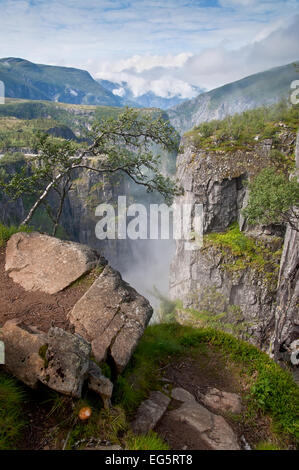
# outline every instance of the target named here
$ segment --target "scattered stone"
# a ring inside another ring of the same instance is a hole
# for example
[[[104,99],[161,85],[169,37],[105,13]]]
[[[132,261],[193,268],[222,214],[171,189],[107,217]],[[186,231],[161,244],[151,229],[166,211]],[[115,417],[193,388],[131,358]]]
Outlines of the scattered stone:
[[[117,374],[122,372],[128,362],[152,315],[152,309],[148,301],[125,282],[122,279],[120,274],[109,266],[106,267],[99,277],[85,294],[77,303],[69,315],[69,320],[75,327],[75,331],[91,343],[93,355],[98,362],[105,361],[109,352],[110,357],[114,362]]]
[[[39,291],[50,294],[54,294],[64,289],[104,260],[97,253],[87,246],[72,242],[59,240],[59,239],[35,232],[31,233],[24,233],[20,232],[12,236],[7,243],[6,252],[6,262],[5,269],[14,282],[21,285],[27,291]]]
[[[203,442],[209,446],[213,450],[240,450],[235,433],[223,417],[212,413],[206,408],[196,402],[188,401],[183,404],[180,408],[169,412],[169,416],[178,422],[187,424],[194,432],[198,433]]]
[[[146,434],[155,427],[167,409],[171,399],[159,391],[151,392],[149,398],[143,402],[142,402],[137,411],[135,419],[131,424],[132,430],[137,434]]]
[[[44,360],[39,353],[41,349],[46,343],[46,335],[20,323],[16,320],[8,320],[1,329],[1,336],[5,346],[5,353],[6,357],[5,366],[14,376],[27,385],[32,388],[36,387],[38,383],[41,371],[44,369]]]
[[[6,362],[5,366],[8,371],[31,388],[35,388],[39,382],[60,393],[76,397],[81,397],[83,383],[88,379],[88,386],[101,396],[105,407],[109,406],[113,388],[112,384],[108,378],[103,376],[100,368],[90,360],[91,345],[78,334],[72,334],[60,328],[53,327],[46,333],[40,332],[36,328],[27,326],[14,319],[6,322],[1,331],[1,337],[4,341],[6,353]]]
[[[192,402],[196,401],[194,396],[189,392],[186,390],[182,388],[175,388],[172,390],[171,397],[174,399],[183,402]]]
[[[242,411],[242,405],[240,396],[234,393],[224,392],[226,391],[221,391],[215,388],[210,388],[206,394],[201,399],[204,405],[208,407],[215,412],[226,412],[228,411],[235,414],[240,414]]]
[[[243,434],[240,438],[241,441],[243,445],[243,449],[246,450],[252,450],[251,446],[249,444],[246,440],[244,435]]]

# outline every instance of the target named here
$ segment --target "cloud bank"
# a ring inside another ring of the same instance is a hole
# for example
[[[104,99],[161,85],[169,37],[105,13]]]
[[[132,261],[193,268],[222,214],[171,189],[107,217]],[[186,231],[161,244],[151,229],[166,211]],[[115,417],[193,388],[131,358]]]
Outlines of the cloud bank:
[[[89,70],[93,76],[119,82],[127,81],[136,97],[150,90],[163,97],[179,96],[190,99],[194,94],[193,85],[210,89],[259,71],[299,59],[299,0],[59,0],[0,0],[1,15],[0,40],[0,57],[22,57],[35,62],[79,67]]]

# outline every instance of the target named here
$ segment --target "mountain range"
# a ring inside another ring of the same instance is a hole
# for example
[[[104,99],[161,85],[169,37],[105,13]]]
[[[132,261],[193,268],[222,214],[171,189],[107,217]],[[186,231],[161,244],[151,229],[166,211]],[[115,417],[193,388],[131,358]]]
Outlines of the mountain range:
[[[86,71],[74,68],[35,64],[26,60],[17,58],[0,59],[0,79],[5,85],[5,94],[7,98],[16,98],[30,100],[41,100],[73,104],[118,107],[128,106],[144,108],[157,108],[166,109],[171,123],[182,134],[202,122],[214,119],[222,119],[227,116],[263,105],[269,105],[289,96],[291,91],[291,83],[299,78],[298,70],[293,63],[255,74],[206,92],[199,88],[193,87],[199,94],[194,99],[184,101],[178,96],[164,98],[156,95],[152,92],[148,92],[138,97],[134,96],[127,82],[113,82],[105,80],[94,80],[90,74]]]
[[[137,107],[148,108],[154,107],[159,108],[166,110],[187,100],[186,98],[182,98],[180,94],[174,95],[175,96],[164,97],[160,96],[153,92],[149,91],[138,96],[134,95],[128,83],[124,81],[118,82],[113,82],[106,80],[99,79],[98,81],[103,87],[111,92],[117,96],[120,96],[124,105]],[[204,89],[193,85],[191,85],[194,95],[198,95],[206,90]]]
[[[95,105],[122,106],[121,99],[95,81],[90,74],[86,71],[74,68],[36,64],[23,59],[15,58],[5,58],[0,60],[0,79],[5,85],[5,96],[9,98],[18,98],[34,100],[45,100],[77,104]]]
[[[8,57],[0,60],[0,79],[5,85],[5,93],[7,98],[17,98],[35,100],[44,100],[74,104],[93,105],[142,107],[167,109],[184,101],[179,95],[168,98],[161,97],[150,91],[137,97],[134,96],[130,88],[126,82],[116,83],[105,80],[94,80],[87,71],[75,68],[37,64],[31,62],[24,59]],[[202,92],[201,88],[193,87],[195,94]]]
[[[293,63],[287,65],[278,67],[259,73],[253,75],[201,94],[193,99],[184,102],[167,111],[172,124],[178,131],[182,133],[203,122],[215,119],[221,120],[226,116],[238,113],[264,105],[269,105],[284,99],[288,98],[291,92],[291,83],[295,80],[299,80],[298,68]]]

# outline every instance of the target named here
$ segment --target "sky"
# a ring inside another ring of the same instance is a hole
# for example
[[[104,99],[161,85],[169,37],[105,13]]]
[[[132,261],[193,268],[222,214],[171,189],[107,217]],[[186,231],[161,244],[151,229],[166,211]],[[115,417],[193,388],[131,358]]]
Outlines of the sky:
[[[195,94],[192,84],[208,90],[257,72],[299,60],[299,0],[145,0],[126,1],[122,0],[0,0],[0,57],[19,57],[39,63],[77,67],[88,70],[94,78],[102,78],[114,81],[127,81],[136,97],[150,90],[163,97],[178,95],[184,98],[191,98]]]

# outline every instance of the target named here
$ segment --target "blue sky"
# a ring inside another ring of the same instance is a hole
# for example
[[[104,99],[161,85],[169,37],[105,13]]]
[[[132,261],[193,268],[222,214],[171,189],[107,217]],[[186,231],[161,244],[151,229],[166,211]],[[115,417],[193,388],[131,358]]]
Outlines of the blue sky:
[[[151,89],[162,96],[178,93],[185,97],[193,95],[190,84],[211,88],[259,71],[299,59],[299,0],[188,0],[152,0],[148,1],[90,0],[0,0],[1,14],[0,41],[0,57],[16,56],[40,63],[73,66],[87,69],[96,77],[117,80],[127,80],[136,95]]]

